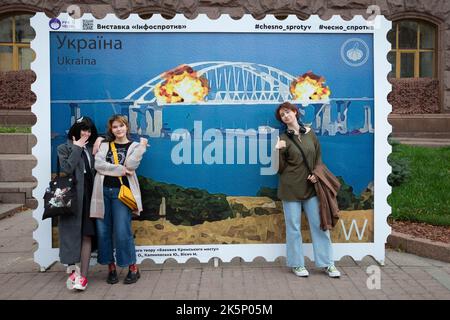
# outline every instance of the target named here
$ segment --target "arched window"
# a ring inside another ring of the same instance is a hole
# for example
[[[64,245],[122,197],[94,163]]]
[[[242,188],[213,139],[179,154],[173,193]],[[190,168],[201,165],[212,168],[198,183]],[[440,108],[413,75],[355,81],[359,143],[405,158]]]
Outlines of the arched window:
[[[392,70],[396,78],[422,78],[426,77],[433,78],[437,78],[437,28],[434,24],[420,20],[401,20],[393,22],[393,27],[391,31],[388,35],[389,40],[392,45],[392,49],[387,59],[392,63]]]
[[[30,17],[33,15],[27,14],[15,14],[17,15],[0,16],[0,71],[6,71],[30,69],[30,64],[34,58],[34,53],[30,48],[30,42],[34,37],[34,31],[30,25]]]

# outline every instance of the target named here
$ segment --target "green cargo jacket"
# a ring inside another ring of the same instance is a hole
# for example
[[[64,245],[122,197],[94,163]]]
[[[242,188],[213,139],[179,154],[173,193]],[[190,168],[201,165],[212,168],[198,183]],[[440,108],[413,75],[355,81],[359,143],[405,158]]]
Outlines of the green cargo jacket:
[[[316,195],[315,189],[313,184],[307,180],[309,173],[304,161],[301,152],[285,133],[280,135],[280,140],[286,141],[286,148],[279,150],[279,166],[278,171],[279,175],[278,198],[287,201],[295,201],[306,200]],[[306,156],[309,166],[313,171],[317,164],[322,163],[321,154],[321,150],[319,141],[313,130],[308,128],[307,133],[300,135],[299,143]],[[299,136],[294,136],[294,139],[298,139]]]

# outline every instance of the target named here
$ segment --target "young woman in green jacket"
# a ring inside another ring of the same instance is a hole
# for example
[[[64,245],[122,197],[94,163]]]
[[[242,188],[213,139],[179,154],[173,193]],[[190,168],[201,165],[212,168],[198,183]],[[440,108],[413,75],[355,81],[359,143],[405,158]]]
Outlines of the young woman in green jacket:
[[[307,277],[309,273],[305,266],[301,230],[301,211],[305,210],[309,224],[314,252],[314,260],[317,267],[323,268],[333,278],[340,277],[340,273],[334,265],[330,232],[321,230],[320,225],[319,204],[314,185],[317,181],[316,177],[310,173],[305,161],[309,164],[309,168],[314,169],[316,165],[322,162],[320,144],[313,130],[302,125],[299,121],[299,112],[297,107],[288,102],[284,102],[276,110],[275,117],[286,126],[286,132],[280,135],[275,147],[278,151],[279,163],[279,175],[278,198],[282,200],[285,218],[286,232],[287,266],[292,268],[293,273],[301,277]],[[302,148],[305,158],[299,149],[291,138],[296,140],[297,144]]]

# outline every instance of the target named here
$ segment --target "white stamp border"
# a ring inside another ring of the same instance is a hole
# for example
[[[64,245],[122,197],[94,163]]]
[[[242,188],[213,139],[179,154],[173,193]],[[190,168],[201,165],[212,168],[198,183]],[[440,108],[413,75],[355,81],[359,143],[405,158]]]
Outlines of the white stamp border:
[[[392,23],[383,16],[377,16],[374,23],[359,16],[347,21],[336,15],[325,21],[314,15],[303,21],[294,16],[290,16],[281,21],[272,16],[267,16],[261,20],[256,20],[250,15],[245,15],[238,21],[225,14],[214,20],[203,14],[192,20],[180,14],[169,20],[157,14],[146,20],[133,13],[124,21],[113,14],[109,14],[102,19],[97,19],[91,14],[84,14],[80,19],[94,20],[95,28],[97,23],[108,26],[121,25],[123,30],[109,29],[85,31],[81,29],[81,24],[65,13],[57,17],[69,28],[60,28],[56,31],[49,28],[50,18],[41,12],[31,18],[31,24],[37,34],[30,47],[36,52],[36,59],[31,65],[32,70],[36,73],[37,79],[32,85],[32,90],[38,98],[32,108],[37,118],[37,122],[32,128],[32,132],[37,138],[37,143],[33,149],[33,154],[37,159],[37,165],[33,170],[33,176],[39,181],[33,193],[38,202],[38,206],[32,214],[39,226],[33,233],[33,237],[38,243],[38,248],[34,253],[34,261],[39,264],[42,271],[59,260],[59,249],[51,247],[51,219],[42,220],[43,208],[43,195],[51,177],[50,100],[50,32],[177,32],[237,33],[328,33],[373,34],[374,76],[374,121],[376,128],[374,138],[374,243],[333,243],[334,258],[336,262],[346,255],[360,261],[366,256],[371,256],[381,264],[385,262],[385,244],[391,229],[387,222],[391,209],[387,202],[391,189],[387,182],[387,176],[392,171],[386,159],[391,152],[391,147],[388,142],[388,136],[391,132],[391,126],[387,120],[391,107],[387,100],[387,96],[392,89],[386,78],[392,67],[387,60],[387,54],[391,49],[386,37]],[[205,263],[216,257],[227,263],[238,256],[245,261],[252,261],[257,257],[264,257],[268,262],[285,256],[285,244],[213,245],[186,245],[136,246],[139,264],[146,258],[161,264],[168,259],[162,255],[149,257],[142,256],[143,250],[214,249],[194,258],[180,255],[170,257],[181,264],[193,258]],[[307,30],[255,30],[255,24],[279,25],[285,28],[292,25],[312,26]],[[186,29],[152,29],[130,30],[125,28],[137,25],[160,25],[169,26],[186,25]],[[313,261],[312,243],[304,244],[304,255]],[[332,29],[328,30],[318,29],[322,26],[342,26],[342,29]],[[344,31],[355,26],[360,30]]]

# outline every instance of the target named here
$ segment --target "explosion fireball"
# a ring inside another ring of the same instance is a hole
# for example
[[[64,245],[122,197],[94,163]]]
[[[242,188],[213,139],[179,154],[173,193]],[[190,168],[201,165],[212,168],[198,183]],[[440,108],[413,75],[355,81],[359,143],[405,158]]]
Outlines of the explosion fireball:
[[[181,65],[162,74],[162,77],[166,80],[155,87],[154,92],[158,102],[163,103],[177,103],[182,102],[191,103],[204,101],[209,91],[209,88],[207,79],[198,75],[189,65]]]
[[[309,71],[296,79],[291,83],[290,90],[295,100],[307,101],[310,100],[315,101],[328,99],[331,93],[329,87],[324,85],[325,81],[325,78],[321,76],[316,75],[311,71]]]

